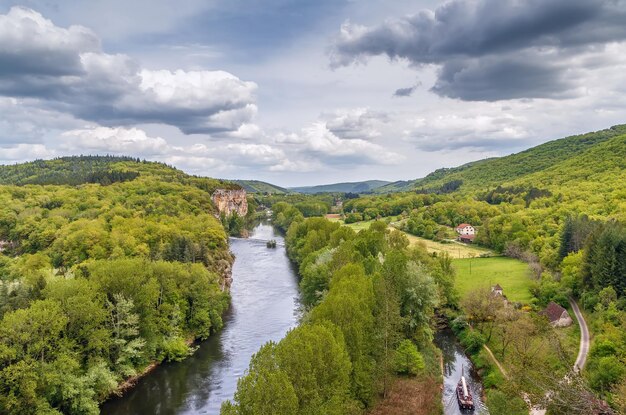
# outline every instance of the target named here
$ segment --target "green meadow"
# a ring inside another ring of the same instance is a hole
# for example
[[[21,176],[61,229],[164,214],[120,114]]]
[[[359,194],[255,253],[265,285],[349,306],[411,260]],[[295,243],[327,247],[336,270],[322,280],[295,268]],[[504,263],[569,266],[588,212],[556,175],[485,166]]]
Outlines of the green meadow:
[[[527,264],[519,260],[506,257],[492,257],[488,258],[454,259],[453,264],[456,270],[456,286],[461,297],[465,297],[472,290],[481,286],[500,284],[505,294],[509,300],[524,303],[528,303],[532,298],[529,288],[532,282]]]

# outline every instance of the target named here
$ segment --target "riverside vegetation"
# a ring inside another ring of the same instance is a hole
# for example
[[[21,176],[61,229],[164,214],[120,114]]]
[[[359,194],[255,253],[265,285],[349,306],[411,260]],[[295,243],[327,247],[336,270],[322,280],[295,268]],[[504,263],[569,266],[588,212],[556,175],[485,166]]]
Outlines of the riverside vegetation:
[[[224,277],[232,261],[224,229],[214,214],[210,193],[216,188],[234,186],[217,180],[192,177],[162,164],[143,162],[128,158],[98,157],[76,157],[37,162],[0,168],[0,288],[0,414],[99,414],[98,403],[116,391],[122,382],[139,374],[151,365],[162,360],[181,360],[189,354],[191,340],[206,338],[222,326],[221,315],[228,305],[228,293],[222,290]]]
[[[457,299],[453,289],[453,274],[449,258],[445,256],[434,258],[420,247],[409,249],[408,239],[400,231],[390,231],[383,222],[374,222],[369,229],[358,232],[322,218],[304,218],[298,208],[283,202],[273,204],[274,223],[286,230],[286,243],[289,256],[298,266],[301,277],[301,299],[307,311],[301,325],[291,331],[279,343],[267,343],[252,359],[248,373],[240,379],[234,400],[223,405],[221,414],[336,414],[359,413],[375,404],[377,400],[391,395],[398,383],[394,375],[417,376],[414,390],[436,391],[440,376],[438,354],[432,343],[434,309],[455,305]],[[438,393],[429,393],[426,404],[412,409],[417,413],[429,414],[441,411]]]

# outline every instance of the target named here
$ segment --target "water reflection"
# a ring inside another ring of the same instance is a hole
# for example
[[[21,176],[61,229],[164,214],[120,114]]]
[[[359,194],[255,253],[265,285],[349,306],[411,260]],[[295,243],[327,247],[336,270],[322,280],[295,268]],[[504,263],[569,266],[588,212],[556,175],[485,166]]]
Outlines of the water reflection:
[[[456,415],[467,414],[459,409],[456,397],[456,387],[463,371],[474,400],[475,409],[474,414],[483,415],[488,415],[488,411],[482,400],[483,388],[470,360],[465,354],[462,347],[457,341],[451,330],[442,330],[437,333],[435,337],[435,342],[442,351],[444,367],[444,384],[443,397],[444,411],[445,415]]]
[[[136,387],[121,398],[108,401],[101,409],[102,414],[112,415],[155,414],[159,415],[182,414],[218,414],[222,401],[232,398],[235,391],[237,380],[246,370],[251,356],[265,343],[270,340],[279,341],[291,327],[295,327],[298,320],[298,284],[296,275],[285,253],[283,239],[269,224],[261,224],[255,228],[249,239],[231,238],[231,249],[236,258],[233,268],[232,300],[230,309],[224,317],[224,329],[201,344],[195,354],[183,362],[164,364],[141,380]],[[266,240],[275,239],[279,248],[271,249],[266,247]]]

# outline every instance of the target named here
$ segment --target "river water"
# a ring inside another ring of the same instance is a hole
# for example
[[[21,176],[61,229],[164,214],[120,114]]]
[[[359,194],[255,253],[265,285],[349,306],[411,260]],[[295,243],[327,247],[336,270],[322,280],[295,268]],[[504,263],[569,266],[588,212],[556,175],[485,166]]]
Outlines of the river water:
[[[435,336],[435,344],[442,350],[444,369],[444,386],[443,393],[444,415],[457,415],[468,414],[460,411],[456,397],[456,387],[463,371],[474,400],[475,408],[474,414],[481,415],[488,415],[489,413],[482,400],[483,390],[481,382],[474,369],[472,363],[465,354],[463,349],[456,339],[452,331],[447,328],[438,332]]]
[[[248,239],[231,238],[230,247],[236,258],[233,267],[233,282],[231,288],[231,307],[224,317],[224,329],[199,345],[199,349],[194,354],[183,362],[163,364],[139,381],[137,385],[123,396],[106,402],[101,409],[101,414],[116,415],[218,414],[222,402],[233,397],[238,380],[248,367],[251,356],[267,341],[278,341],[298,323],[298,278],[286,255],[283,238],[275,233],[271,225],[261,224],[255,228]],[[277,240],[277,249],[266,248],[266,241],[271,239]]]

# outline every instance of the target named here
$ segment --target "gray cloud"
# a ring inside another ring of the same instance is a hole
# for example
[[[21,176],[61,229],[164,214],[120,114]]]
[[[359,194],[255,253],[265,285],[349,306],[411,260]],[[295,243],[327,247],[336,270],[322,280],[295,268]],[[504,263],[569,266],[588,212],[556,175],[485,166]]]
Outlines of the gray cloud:
[[[469,101],[491,101],[520,98],[563,98],[572,96],[576,86],[574,82],[566,77],[566,68],[561,65],[542,62],[531,59],[525,60],[515,56],[492,56],[480,59],[457,59],[445,62],[439,71],[437,80],[431,90],[439,95]]]
[[[570,96],[576,80],[565,76],[573,76],[561,62],[582,52],[591,47],[626,40],[626,2],[622,0],[529,0],[521,2],[516,0],[455,0],[445,3],[433,11],[425,10],[413,15],[385,21],[377,26],[366,27],[346,22],[331,48],[331,65],[337,67],[363,61],[370,56],[385,55],[392,59],[405,59],[417,67],[429,64],[441,65],[437,82],[432,91],[440,95],[467,100],[492,100],[542,97],[559,98]]]
[[[521,125],[524,120],[508,114],[490,115],[483,114],[479,111],[472,111],[465,115],[432,115],[415,119],[412,126],[408,127],[405,132],[407,141],[412,143],[421,150],[431,152],[465,149],[478,150],[501,150],[523,146],[532,135],[529,129]]]
[[[362,139],[369,140],[380,136],[383,125],[389,122],[389,117],[387,113],[380,111],[375,111],[365,108],[353,108],[351,109],[345,109],[321,114],[321,118],[325,121],[326,127],[331,133],[340,138],[345,139]]]
[[[38,98],[44,105],[56,110],[70,113],[79,118],[107,125],[130,125],[140,123],[161,123],[175,126],[185,133],[209,133],[235,131],[243,124],[250,121],[256,113],[255,97],[256,83],[243,81],[224,71],[177,71],[141,69],[137,62],[125,55],[113,55],[101,52],[99,39],[89,29],[79,26],[71,26],[66,29],[58,27],[35,11],[15,6],[5,15],[0,16],[0,96]]]
[[[397,97],[407,97],[412,95],[416,88],[416,86],[410,86],[412,87],[401,88],[397,89],[392,96]]]

